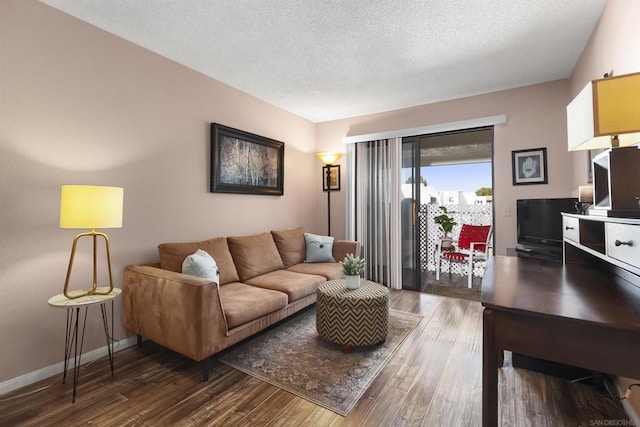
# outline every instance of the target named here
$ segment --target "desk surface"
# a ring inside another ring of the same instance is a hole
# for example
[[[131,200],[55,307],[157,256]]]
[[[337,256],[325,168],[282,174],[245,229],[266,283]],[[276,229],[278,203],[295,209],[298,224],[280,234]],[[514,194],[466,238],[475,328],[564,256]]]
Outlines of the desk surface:
[[[550,261],[497,256],[489,259],[482,284],[483,326],[483,426],[498,426],[498,369],[501,363],[502,350],[509,350],[525,355],[615,375],[640,378],[640,367],[637,356],[640,352],[640,288],[610,273],[582,264],[562,264]]]
[[[481,300],[483,307],[526,312],[531,315],[559,317],[581,321],[597,323],[604,326],[631,331],[640,331],[640,288],[612,274],[585,265],[565,264],[543,260],[498,256],[489,259],[483,280]]]

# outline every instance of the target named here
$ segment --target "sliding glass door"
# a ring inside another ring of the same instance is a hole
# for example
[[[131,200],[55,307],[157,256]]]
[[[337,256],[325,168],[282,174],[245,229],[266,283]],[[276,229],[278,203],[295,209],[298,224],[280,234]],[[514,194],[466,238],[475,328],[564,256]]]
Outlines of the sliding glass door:
[[[441,213],[440,207],[445,206],[452,213],[457,225],[453,232],[454,238],[463,223],[480,225],[493,223],[492,200],[493,191],[492,168],[493,126],[402,138],[401,152],[400,205],[402,289],[422,290],[425,284],[433,282],[435,267],[434,252],[441,233],[432,219]],[[451,267],[454,274],[463,274],[458,263],[444,266],[446,273]]]
[[[420,260],[418,247],[419,243],[418,209],[420,205],[420,198],[419,183],[420,179],[419,162],[419,137],[408,137],[402,139],[401,158],[402,167],[401,172],[400,210],[401,222],[401,259],[402,289],[420,290],[421,278]]]

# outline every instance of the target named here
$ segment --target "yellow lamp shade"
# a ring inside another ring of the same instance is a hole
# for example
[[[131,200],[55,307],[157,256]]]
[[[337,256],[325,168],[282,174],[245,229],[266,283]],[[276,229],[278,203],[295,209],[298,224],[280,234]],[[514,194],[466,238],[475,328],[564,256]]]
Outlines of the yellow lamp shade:
[[[578,150],[586,150],[611,147],[611,136],[617,135],[619,140],[619,146],[628,146],[640,142],[640,73],[630,74],[600,79],[589,82],[585,87],[567,107],[567,121],[568,147],[569,151]]]
[[[323,153],[316,153],[316,156],[321,160],[323,164],[327,165],[331,165],[335,164],[336,161],[342,157],[342,153],[321,152]]]
[[[60,228],[92,229],[105,228],[121,228],[123,213],[123,188],[117,187],[92,186],[84,185],[63,185],[61,191],[60,224]]]

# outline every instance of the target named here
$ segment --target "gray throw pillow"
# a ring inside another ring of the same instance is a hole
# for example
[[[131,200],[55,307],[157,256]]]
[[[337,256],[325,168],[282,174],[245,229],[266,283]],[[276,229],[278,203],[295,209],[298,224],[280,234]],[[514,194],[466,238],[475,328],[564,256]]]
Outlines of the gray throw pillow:
[[[332,250],[334,238],[327,236],[321,236],[308,233],[305,233],[306,249],[306,257],[305,262],[311,263],[330,262],[336,262],[332,255]]]

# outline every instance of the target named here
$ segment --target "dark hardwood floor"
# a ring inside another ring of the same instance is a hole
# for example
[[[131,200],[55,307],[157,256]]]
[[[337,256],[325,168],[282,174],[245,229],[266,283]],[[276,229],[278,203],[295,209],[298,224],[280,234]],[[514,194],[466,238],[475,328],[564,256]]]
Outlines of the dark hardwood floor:
[[[482,308],[479,302],[450,298],[410,291],[392,291],[391,308],[420,314],[425,317],[346,418],[229,367],[214,359],[211,363],[210,380],[203,384],[199,365],[175,353],[145,341],[142,348],[132,347],[115,354],[116,373],[112,378],[105,357],[82,368],[76,403],[71,403],[71,383],[63,385],[58,375],[0,397],[0,426],[83,425],[115,426],[166,425],[189,426],[298,426],[391,426],[412,425],[435,426],[479,426],[481,422]],[[510,367],[508,363],[499,373],[501,426],[562,426],[631,425],[610,422],[629,422],[625,412],[604,395],[589,386]]]

